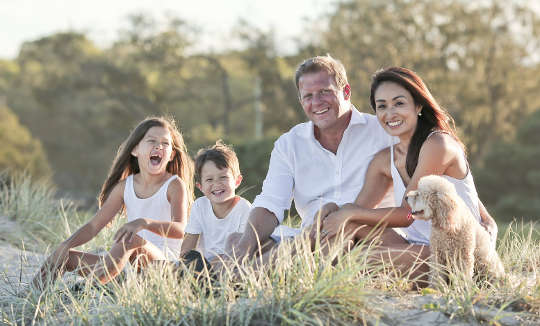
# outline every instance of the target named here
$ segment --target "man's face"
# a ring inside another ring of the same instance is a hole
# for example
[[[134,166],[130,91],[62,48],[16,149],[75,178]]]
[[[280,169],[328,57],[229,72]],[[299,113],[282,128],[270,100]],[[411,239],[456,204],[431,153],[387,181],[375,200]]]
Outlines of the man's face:
[[[334,77],[329,75],[325,70],[313,73],[307,73],[301,76],[299,80],[299,96],[300,102],[305,113],[308,117],[320,131],[325,131],[340,126],[339,122],[346,118],[346,114],[350,111],[350,86],[346,85],[342,90],[338,89]]]

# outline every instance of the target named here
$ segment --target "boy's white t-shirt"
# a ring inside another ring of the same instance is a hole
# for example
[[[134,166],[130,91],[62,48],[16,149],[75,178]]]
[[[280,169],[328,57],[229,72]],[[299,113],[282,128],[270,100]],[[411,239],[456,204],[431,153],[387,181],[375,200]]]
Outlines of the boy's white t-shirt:
[[[192,206],[189,220],[185,232],[187,233],[200,235],[198,249],[201,250],[206,259],[210,259],[219,254],[223,254],[225,249],[225,241],[230,234],[236,232],[243,232],[248,219],[251,208],[251,203],[242,197],[240,199],[225,218],[220,219],[216,217],[213,211],[210,200],[205,196],[196,199]]]

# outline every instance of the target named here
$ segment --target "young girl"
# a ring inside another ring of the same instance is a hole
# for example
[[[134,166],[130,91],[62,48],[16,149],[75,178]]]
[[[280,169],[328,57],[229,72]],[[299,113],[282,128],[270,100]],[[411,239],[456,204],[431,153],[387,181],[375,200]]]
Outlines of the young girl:
[[[193,199],[193,168],[182,137],[172,120],[160,117],[146,119],[138,125],[120,147],[99,196],[100,208],[91,220],[84,225],[60,245],[44,263],[32,283],[36,288],[43,288],[46,282],[53,280],[64,272],[77,270],[81,276],[96,276],[100,282],[106,283],[116,276],[128,261],[132,262],[137,261],[139,266],[144,266],[147,262],[155,260],[177,259],[187,219],[188,208]],[[104,256],[78,251],[73,249],[93,239],[122,209],[125,209],[128,221],[117,232],[114,237],[114,243],[110,251]]]
[[[400,142],[379,152],[371,162],[366,175],[366,181],[355,202],[339,208],[335,203],[326,204],[321,210],[323,225],[322,236],[332,237],[343,227],[358,240],[368,237],[374,226],[383,224],[385,228],[381,236],[382,246],[413,251],[418,253],[424,251],[425,258],[431,230],[430,222],[412,219],[410,209],[404,198],[405,194],[416,189],[420,178],[427,175],[441,175],[454,184],[458,193],[473,213],[495,240],[497,232],[497,226],[477,196],[476,190],[466,157],[464,146],[455,133],[452,117],[439,106],[421,79],[412,71],[404,68],[394,67],[376,72],[372,79],[370,102],[380,123],[387,133],[399,138]],[[373,209],[393,185],[395,201],[402,204],[397,207]],[[391,228],[400,227],[405,235],[400,235]]]

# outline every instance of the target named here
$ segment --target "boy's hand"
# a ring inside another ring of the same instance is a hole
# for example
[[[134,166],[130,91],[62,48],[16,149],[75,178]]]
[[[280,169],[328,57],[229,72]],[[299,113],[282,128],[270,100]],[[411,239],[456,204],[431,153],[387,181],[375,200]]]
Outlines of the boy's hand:
[[[126,243],[130,243],[137,232],[145,228],[146,222],[144,219],[140,218],[135,220],[134,220],[123,225],[116,233],[113,239],[116,243],[117,242],[125,241]]]

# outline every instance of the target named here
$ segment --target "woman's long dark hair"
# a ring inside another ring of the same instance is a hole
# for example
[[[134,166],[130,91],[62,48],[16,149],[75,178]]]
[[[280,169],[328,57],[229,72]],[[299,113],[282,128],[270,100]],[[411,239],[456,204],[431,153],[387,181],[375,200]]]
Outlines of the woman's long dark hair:
[[[162,117],[150,117],[139,123],[124,142],[120,145],[108,175],[102,187],[99,197],[99,206],[101,207],[106,200],[117,183],[131,174],[135,174],[141,172],[137,160],[131,153],[143,138],[149,129],[156,126],[166,128],[170,133],[172,140],[172,145],[174,152],[174,157],[168,164],[166,170],[173,175],[178,175],[182,180],[186,186],[188,203],[188,208],[193,200],[193,164],[191,159],[188,154],[183,138],[176,125],[173,119]]]
[[[412,96],[416,105],[422,106],[421,112],[421,116],[418,116],[418,122],[415,130],[409,145],[406,160],[406,170],[408,175],[412,177],[418,163],[419,154],[421,147],[429,134],[434,130],[440,130],[453,136],[465,151],[465,147],[456,134],[454,121],[450,114],[438,104],[420,77],[414,72],[406,68],[398,67],[392,67],[379,70],[372,76],[370,99],[370,103],[373,110],[376,111],[375,98],[375,92],[382,83],[387,82],[393,82],[405,88]]]

